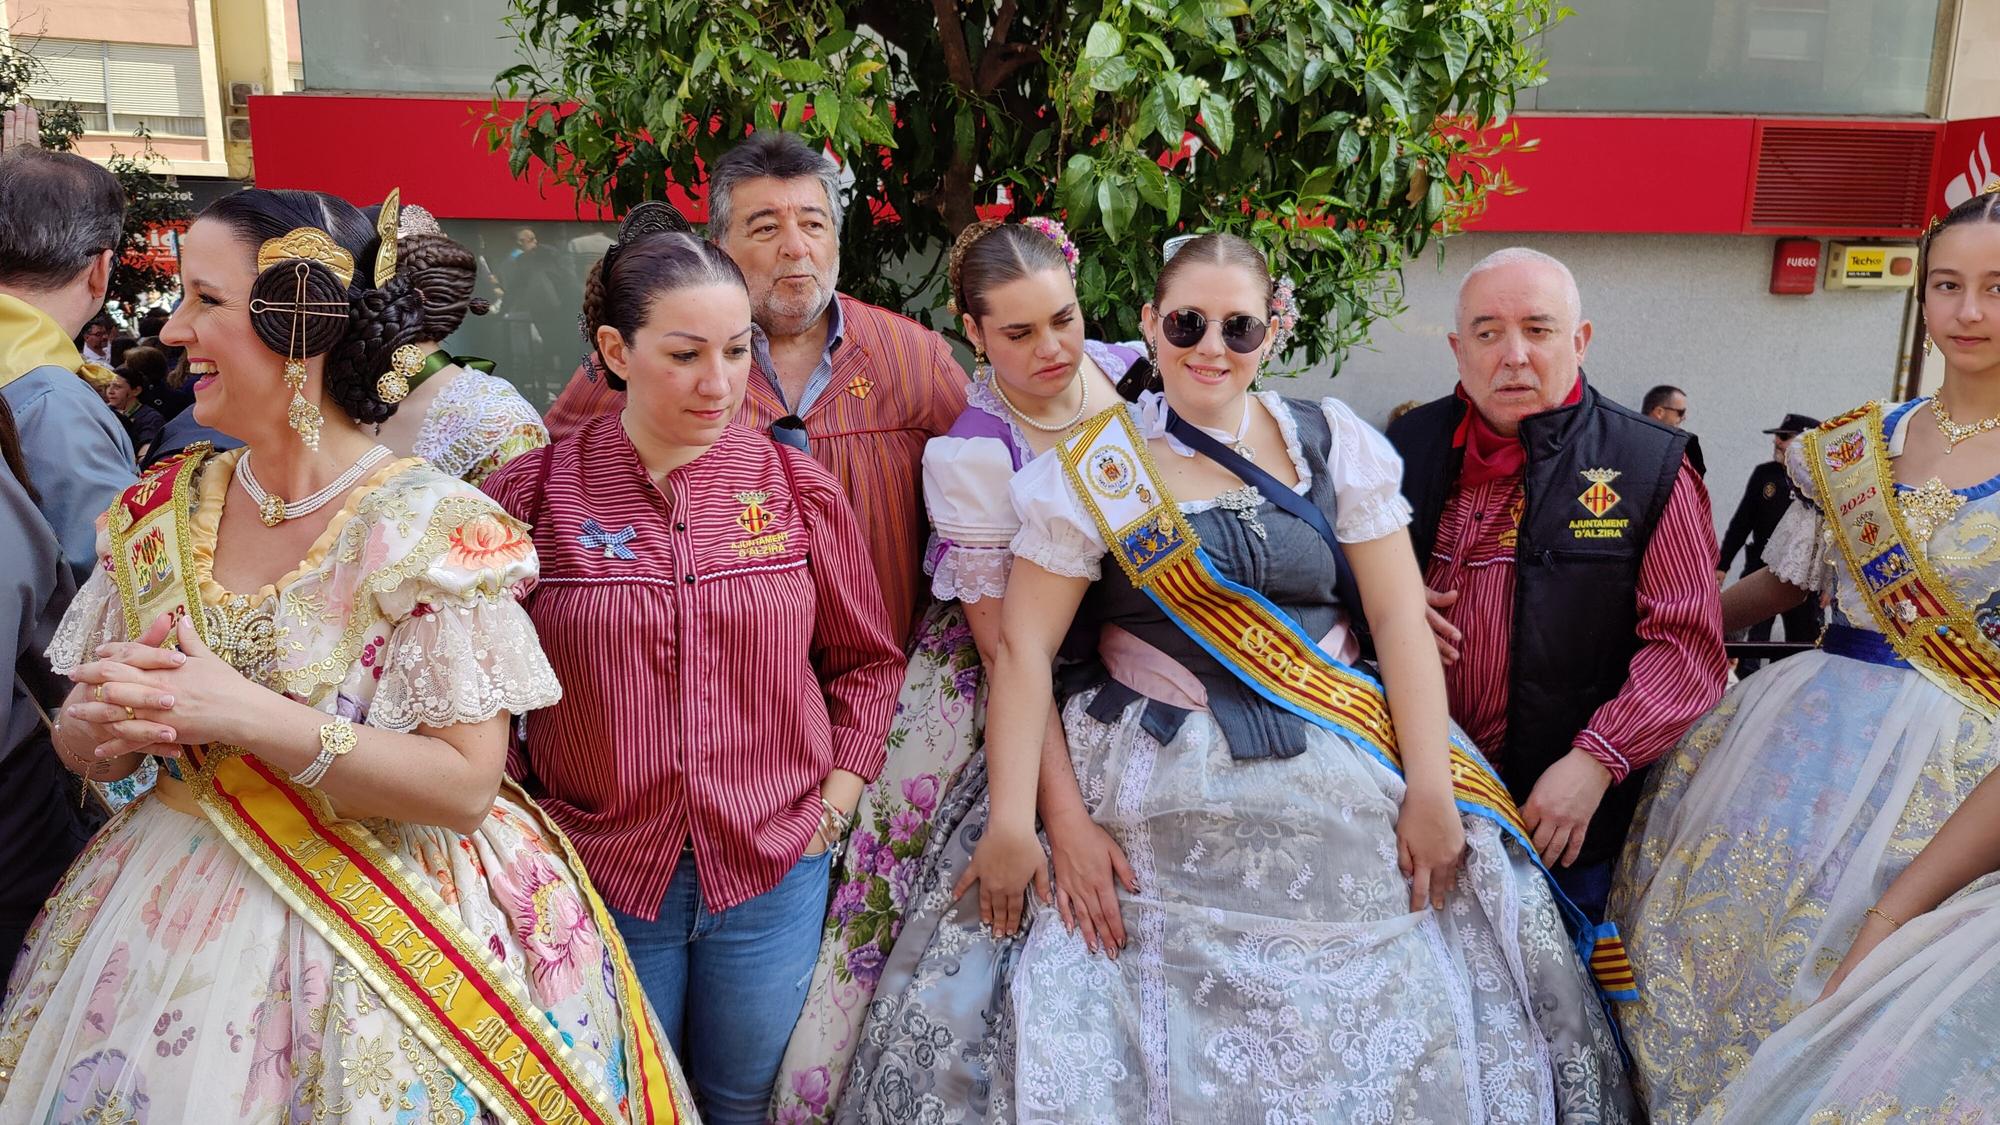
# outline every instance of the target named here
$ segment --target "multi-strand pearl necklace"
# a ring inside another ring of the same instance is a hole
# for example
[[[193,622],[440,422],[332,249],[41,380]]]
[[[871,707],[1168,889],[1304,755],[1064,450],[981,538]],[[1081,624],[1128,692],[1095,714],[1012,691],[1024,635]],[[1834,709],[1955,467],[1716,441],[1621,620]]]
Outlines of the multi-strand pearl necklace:
[[[1083,419],[1089,403],[1087,383],[1080,365],[1075,381],[1080,389],[1080,402],[1074,415],[1064,422],[1053,424],[1044,423],[1023,411],[1008,398],[997,375],[992,380],[993,389],[1003,403],[1018,419],[1034,429],[1047,433],[1065,433]]]
[[[275,527],[283,522],[308,515],[322,507],[356,483],[368,470],[392,454],[387,447],[378,444],[363,454],[357,462],[330,483],[306,497],[293,501],[287,501],[266,491],[257,480],[251,466],[251,454],[246,452],[237,465],[237,477],[245,491],[257,505],[260,518],[267,527]]]

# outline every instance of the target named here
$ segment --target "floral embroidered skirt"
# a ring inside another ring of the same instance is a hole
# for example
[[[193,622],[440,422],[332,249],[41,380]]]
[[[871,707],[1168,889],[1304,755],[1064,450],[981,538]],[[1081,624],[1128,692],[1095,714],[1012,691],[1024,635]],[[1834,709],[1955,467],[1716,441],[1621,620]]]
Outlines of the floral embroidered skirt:
[[[45,1125],[327,1121],[359,1123],[472,1122],[488,1120],[468,1090],[337,953],[244,863],[208,823],[147,796],[109,823],[70,871],[31,933],[0,1013],[0,1122]],[[532,817],[504,793],[479,831],[466,837],[440,828],[367,822],[527,991],[571,1046],[577,1067],[598,1075],[622,1102],[626,1089],[620,1012],[608,953],[566,862]]]
[[[1741,1071],[1766,1038],[1814,1001],[1850,946],[1866,911],[1985,775],[2000,764],[2000,747],[1991,728],[1918,673],[1811,651],[1768,666],[1745,680],[1659,764],[1633,827],[1609,905],[1624,931],[1642,995],[1638,1002],[1617,1006],[1638,1085],[1657,1125],[1686,1125]]]
[[[1941,1125],[1989,1124],[2000,1101],[2000,876],[1991,876],[1934,911],[1913,920],[1879,945],[1826,1002],[1814,1005],[1763,1043],[1745,1070],[1702,1115],[1703,1125],[1764,1125],[1775,1122],[1897,1121]]]
[[[772,1119],[785,1125],[827,1121],[845,1080],[871,999],[905,928],[905,912],[926,862],[925,855],[951,834],[961,813],[946,810],[944,797],[979,746],[983,720],[980,659],[961,606],[953,602],[933,605],[919,630],[889,734],[886,767],[857,805],[855,827],[836,877],[823,941],[805,1006],[789,1044],[773,1094]]]

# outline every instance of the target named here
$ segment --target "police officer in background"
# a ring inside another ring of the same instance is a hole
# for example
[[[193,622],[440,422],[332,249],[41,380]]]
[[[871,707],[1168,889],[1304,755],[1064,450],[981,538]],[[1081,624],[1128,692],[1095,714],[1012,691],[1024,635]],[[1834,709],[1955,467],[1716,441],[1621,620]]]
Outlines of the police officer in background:
[[[1721,545],[1718,579],[1725,582],[1738,550],[1743,550],[1745,559],[1742,573],[1745,577],[1764,567],[1763,552],[1768,541],[1794,495],[1784,464],[1787,445],[1802,432],[1818,428],[1820,421],[1797,413],[1787,413],[1779,426],[1762,432],[1773,436],[1772,459],[1754,469],[1744,494],[1728,526]],[[1817,599],[1810,599],[1783,614],[1785,642],[1814,642],[1822,629],[1822,609]],[[1767,619],[1749,630],[1749,641],[1770,641],[1775,619]]]

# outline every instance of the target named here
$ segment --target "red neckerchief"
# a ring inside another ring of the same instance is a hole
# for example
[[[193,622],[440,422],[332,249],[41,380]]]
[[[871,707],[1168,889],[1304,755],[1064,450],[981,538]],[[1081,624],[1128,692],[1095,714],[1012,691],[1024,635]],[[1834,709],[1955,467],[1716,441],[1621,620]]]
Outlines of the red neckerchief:
[[[1486,422],[1471,402],[1461,383],[1455,388],[1454,395],[1466,405],[1466,413],[1453,437],[1453,448],[1463,448],[1464,456],[1459,482],[1462,487],[1474,487],[1490,481],[1521,475],[1525,466],[1525,448],[1519,438],[1501,435]],[[1584,379],[1580,376],[1562,406],[1576,405],[1581,399]]]

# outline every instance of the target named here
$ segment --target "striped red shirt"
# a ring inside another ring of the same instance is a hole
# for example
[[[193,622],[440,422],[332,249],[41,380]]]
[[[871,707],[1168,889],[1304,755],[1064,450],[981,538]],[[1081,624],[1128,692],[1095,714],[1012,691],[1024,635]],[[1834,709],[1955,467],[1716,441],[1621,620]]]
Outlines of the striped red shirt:
[[[1705,483],[1685,461],[1641,562],[1636,589],[1640,650],[1633,656],[1625,688],[1598,709],[1572,743],[1605,764],[1616,782],[1662,756],[1723,694],[1727,675],[1715,565],[1717,549]],[[1451,715],[1503,775],[1514,607],[1516,534],[1521,512],[1521,475],[1455,489],[1443,510],[1425,581],[1433,590],[1459,590],[1459,599],[1444,616],[1464,634],[1458,661],[1444,670]]]
[[[841,294],[842,340],[833,353],[831,381],[803,417],[811,455],[830,470],[845,489],[868,542],[885,605],[900,642],[915,625],[923,587],[921,559],[928,533],[920,492],[922,452],[929,438],[944,434],[964,408],[967,379],[940,335],[903,316]],[[545,416],[551,435],[558,440],[590,419],[621,411],[625,396],[579,370]],[[753,368],[736,422],[760,431],[790,412],[762,369]]]
[[[683,848],[691,838],[704,904],[721,911],[773,888],[801,856],[820,817],[819,786],[835,767],[872,780],[885,762],[885,741],[903,671],[902,653],[887,627],[862,532],[838,486],[825,468],[753,431],[733,426],[699,458],[669,474],[665,493],[655,486],[615,416],[596,420],[556,445],[521,455],[485,482],[485,490],[533,529],[542,572],[526,603],[565,692],[560,704],[527,714],[525,746],[510,754],[509,773],[524,780],[577,846],[589,872],[613,907],[654,919]]]

